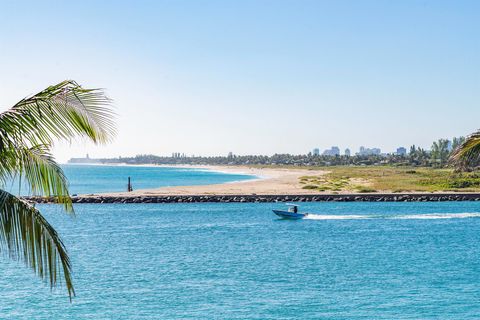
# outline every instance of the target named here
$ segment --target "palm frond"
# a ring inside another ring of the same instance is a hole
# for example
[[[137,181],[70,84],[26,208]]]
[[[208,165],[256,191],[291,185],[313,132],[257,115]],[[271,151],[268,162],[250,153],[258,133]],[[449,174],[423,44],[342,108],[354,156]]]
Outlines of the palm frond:
[[[451,163],[458,168],[465,168],[474,164],[478,164],[480,160],[480,130],[479,130],[466,138],[464,142],[455,150],[452,153],[450,160]]]
[[[5,191],[0,190],[0,250],[5,251],[14,259],[23,261],[28,266],[43,279],[47,279],[52,289],[58,284],[59,277],[63,274],[70,299],[75,295],[71,275],[71,264],[64,245],[54,228],[50,225],[37,209],[26,202]]]
[[[0,150],[9,147],[15,147],[19,140],[34,145],[42,144],[51,145],[54,139],[69,140],[78,136],[86,137],[96,143],[105,143],[111,140],[116,131],[113,118],[114,114],[111,108],[111,102],[100,89],[85,89],[73,81],[68,80],[48,88],[30,97],[21,100],[10,109],[0,114]]]
[[[41,145],[40,145],[20,150],[22,154],[20,158],[21,160],[20,167],[33,195],[38,195],[50,197],[54,197],[57,203],[61,203],[64,204],[67,211],[73,212],[72,204],[68,189],[68,184],[66,176],[61,168],[54,159],[49,150],[49,146]]]
[[[67,211],[73,212],[72,204],[68,189],[68,183],[65,175],[62,169],[55,161],[53,157],[50,153],[50,147],[47,145],[39,145],[28,148],[26,147],[20,147],[13,149],[7,149],[0,153],[3,157],[0,157],[0,176],[4,181],[8,179],[18,178],[20,181],[24,179],[29,186],[31,195],[45,196],[55,198],[55,202],[64,204]]]
[[[16,177],[24,178],[33,194],[56,197],[57,202],[65,204],[65,208],[73,212],[65,175],[49,152],[54,140],[70,140],[78,136],[86,138],[96,143],[107,143],[115,135],[114,114],[111,108],[111,102],[100,89],[84,89],[73,81],[63,81],[17,103],[10,109],[0,114],[0,189],[3,182]],[[12,257],[22,260],[44,279],[48,277],[51,287],[56,285],[58,276],[63,273],[70,298],[75,294],[72,283],[70,261],[64,246],[56,232],[53,228],[34,207],[5,191],[0,190],[0,250],[6,249]]]

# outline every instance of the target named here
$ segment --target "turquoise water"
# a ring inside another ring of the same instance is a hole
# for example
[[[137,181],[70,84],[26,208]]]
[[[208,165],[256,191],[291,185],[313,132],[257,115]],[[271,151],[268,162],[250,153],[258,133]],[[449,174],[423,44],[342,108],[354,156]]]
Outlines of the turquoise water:
[[[134,190],[173,186],[198,185],[204,185],[240,181],[257,178],[255,176],[243,174],[235,174],[219,172],[208,170],[184,168],[172,167],[153,167],[131,166],[109,166],[87,165],[61,165],[70,183],[69,188],[71,194],[83,194],[127,191],[127,183],[130,176]],[[18,182],[7,184],[7,189],[13,193],[18,194]],[[29,194],[28,188],[23,188],[21,194]]]
[[[286,221],[277,219],[270,210],[284,205],[271,203],[255,204],[216,203],[180,204],[76,205],[77,217],[72,220],[52,205],[39,206],[63,237],[70,252],[74,268],[77,296],[70,305],[64,290],[51,290],[17,263],[1,258],[0,297],[0,314],[2,318],[23,319],[317,319],[477,319],[480,314],[480,203],[470,202],[444,203],[310,203],[302,205],[303,210],[319,213],[308,220]]]

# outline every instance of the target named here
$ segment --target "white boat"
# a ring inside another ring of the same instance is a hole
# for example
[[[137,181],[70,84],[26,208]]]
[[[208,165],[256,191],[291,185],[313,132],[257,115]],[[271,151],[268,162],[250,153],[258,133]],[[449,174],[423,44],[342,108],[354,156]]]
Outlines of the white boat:
[[[272,210],[276,215],[284,219],[300,219],[304,218],[309,214],[307,213],[299,213],[298,210],[298,205],[294,204],[287,203],[286,205],[288,206],[288,210]]]

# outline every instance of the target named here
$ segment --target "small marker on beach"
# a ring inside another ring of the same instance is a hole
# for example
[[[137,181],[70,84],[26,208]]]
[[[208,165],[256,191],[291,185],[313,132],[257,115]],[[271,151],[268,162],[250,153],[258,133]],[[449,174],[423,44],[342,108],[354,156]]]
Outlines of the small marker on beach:
[[[133,188],[131,183],[131,179],[132,178],[128,177],[128,181],[127,190],[129,192],[133,191]]]

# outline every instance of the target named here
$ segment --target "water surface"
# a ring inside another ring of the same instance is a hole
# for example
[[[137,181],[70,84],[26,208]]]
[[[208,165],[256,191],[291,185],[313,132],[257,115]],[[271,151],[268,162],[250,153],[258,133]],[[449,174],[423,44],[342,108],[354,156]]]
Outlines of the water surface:
[[[477,319],[480,312],[480,218],[480,204],[474,202],[448,203],[307,203],[300,208],[318,214],[307,220],[293,221],[278,220],[270,210],[284,205],[271,203],[253,204],[234,203],[168,204],[88,204],[78,205],[76,219],[68,218],[52,205],[39,206],[63,237],[70,252],[74,267],[77,296],[71,305],[63,290],[50,291],[28,271],[12,261],[2,259],[2,276],[0,280],[0,315],[13,319],[78,319],[93,318],[118,319]]]
[[[127,191],[128,176],[130,177],[134,190],[174,186],[201,185],[217,184],[248,180],[258,178],[255,176],[244,174],[227,173],[203,169],[172,167],[149,166],[79,165],[61,165],[69,181],[69,189],[71,194],[85,194],[96,193],[119,192]],[[7,183],[7,190],[15,194],[19,193],[19,187],[18,182]],[[25,195],[29,194],[28,188],[23,185],[20,193]]]

